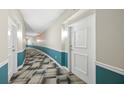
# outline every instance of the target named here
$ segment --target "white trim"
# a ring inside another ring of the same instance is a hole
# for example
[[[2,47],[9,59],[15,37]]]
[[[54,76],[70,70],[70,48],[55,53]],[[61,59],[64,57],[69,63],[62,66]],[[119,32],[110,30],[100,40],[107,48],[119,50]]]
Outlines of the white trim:
[[[91,27],[93,31],[91,31],[91,36],[93,37],[91,37],[93,42],[91,42],[92,46],[92,50],[91,48],[92,52],[92,56],[93,56],[92,62],[93,60],[92,65],[92,70],[91,74],[92,74],[90,77],[91,82],[94,84],[96,84],[96,64],[95,66],[96,58],[96,15],[95,10],[91,10],[92,12],[93,17],[92,15],[93,18],[90,19],[92,19],[91,26],[93,27]]]
[[[123,69],[113,66],[107,64],[101,63],[103,62],[96,61],[96,65],[104,68],[117,73],[123,75],[124,75],[124,69]]]
[[[82,18],[94,13],[95,13],[95,9],[82,9],[84,10],[81,9],[79,10],[74,14],[62,23],[65,24],[69,24],[75,21],[76,20],[78,20],[76,19],[81,17]]]
[[[70,72],[69,68],[68,68],[64,66],[62,67],[69,72]]]
[[[42,47],[54,50],[59,52],[63,52],[68,53],[68,51],[55,49],[56,48],[51,48],[46,46],[34,45],[28,45],[31,46],[35,46]],[[31,47],[26,47],[29,48],[33,48]]]
[[[45,54],[47,56],[52,60],[60,67],[62,68],[62,66],[54,59],[47,54],[41,50],[39,50],[35,48],[32,48],[40,52],[41,53]]]
[[[21,65],[17,68],[18,70],[22,68],[23,67],[26,60],[26,58],[25,58],[22,65]]]
[[[71,43],[71,32],[70,27],[66,28],[68,29],[68,33],[69,37],[68,35],[69,43],[68,56],[68,68],[70,72],[72,68],[71,61],[71,47],[70,49]]]
[[[23,52],[26,48],[19,50],[17,50],[17,53]]]
[[[7,58],[0,62],[0,68],[7,64],[8,62],[8,56]]]
[[[65,51],[53,48],[46,46],[35,45],[31,45],[31,46],[35,46],[48,48],[56,51],[63,52]],[[30,45],[29,44],[29,46],[30,46]]]

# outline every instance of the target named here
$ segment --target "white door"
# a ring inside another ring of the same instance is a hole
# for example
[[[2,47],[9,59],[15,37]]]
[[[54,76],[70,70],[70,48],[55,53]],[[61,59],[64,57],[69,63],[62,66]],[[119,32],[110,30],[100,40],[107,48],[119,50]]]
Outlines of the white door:
[[[14,72],[15,73],[17,70],[17,59],[16,46],[16,40],[17,40],[16,36],[17,36],[16,32],[16,28],[12,25],[10,26],[9,24],[8,33],[8,61],[9,59],[8,65],[8,69],[9,81],[12,76]]]
[[[95,73],[94,74],[95,66],[95,61],[94,63],[95,57],[95,15],[91,15],[89,16],[88,16],[70,25],[71,29],[71,65],[72,63],[71,67],[71,71],[81,79],[85,81],[87,83],[91,83],[95,82],[93,81]]]

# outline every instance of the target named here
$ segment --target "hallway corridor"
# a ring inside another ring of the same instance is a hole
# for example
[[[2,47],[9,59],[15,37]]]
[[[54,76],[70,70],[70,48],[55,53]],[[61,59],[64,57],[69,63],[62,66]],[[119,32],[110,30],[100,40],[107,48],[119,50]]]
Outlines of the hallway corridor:
[[[84,82],[74,75],[75,74],[70,73],[63,68],[57,66],[57,64],[47,56],[44,54],[35,49],[31,48],[27,48],[29,49],[26,49],[26,62],[22,68],[18,70],[18,72],[14,74],[12,78],[11,79],[10,83],[13,84],[85,84],[85,82]]]
[[[124,40],[124,9],[80,9],[11,9],[9,10],[0,10],[0,43],[1,43],[0,48],[0,84],[124,84],[124,50],[124,42],[121,41]]]
[[[124,93],[124,7],[123,2],[119,1],[105,0],[76,0],[72,1],[64,0],[38,0],[40,1],[32,0],[2,0],[5,4],[0,3],[1,4],[0,15],[0,92],[9,93],[26,93],[24,92],[31,93],[39,92],[42,93],[62,93],[66,92],[71,93]],[[20,2],[25,1],[22,3]]]

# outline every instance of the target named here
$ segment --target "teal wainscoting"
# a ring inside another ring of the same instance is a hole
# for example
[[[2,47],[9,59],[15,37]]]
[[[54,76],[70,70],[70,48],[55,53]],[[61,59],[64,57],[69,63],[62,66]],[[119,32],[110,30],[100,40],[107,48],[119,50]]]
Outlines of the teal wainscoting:
[[[6,64],[0,68],[0,84],[8,84],[8,63]]]
[[[124,84],[124,75],[121,75],[117,73],[101,67],[100,66],[96,66],[96,83],[99,84]]]
[[[28,45],[26,46],[28,47],[35,48],[40,50],[44,52],[57,61],[60,65],[68,67],[67,62],[68,64],[67,60],[68,54],[66,52],[62,52],[52,49],[40,46]]]
[[[62,65],[68,67],[68,53],[64,52],[61,52],[62,58],[61,56],[62,60],[61,58],[62,64]]]
[[[17,65],[18,67],[22,65],[25,59],[25,56],[26,52],[25,54],[26,50],[23,51],[18,53],[17,54],[17,61],[18,61]]]

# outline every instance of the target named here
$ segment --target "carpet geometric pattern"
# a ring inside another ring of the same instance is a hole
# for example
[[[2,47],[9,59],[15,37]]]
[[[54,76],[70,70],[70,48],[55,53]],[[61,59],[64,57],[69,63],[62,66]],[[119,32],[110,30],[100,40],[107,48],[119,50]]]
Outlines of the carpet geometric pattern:
[[[38,50],[31,48],[27,48],[26,51],[26,60],[24,65],[20,70],[19,68],[18,72],[13,75],[10,81],[10,84],[85,84],[85,82],[80,79],[75,75],[70,72],[69,72],[62,67],[59,67],[56,63],[43,53],[38,51]]]

